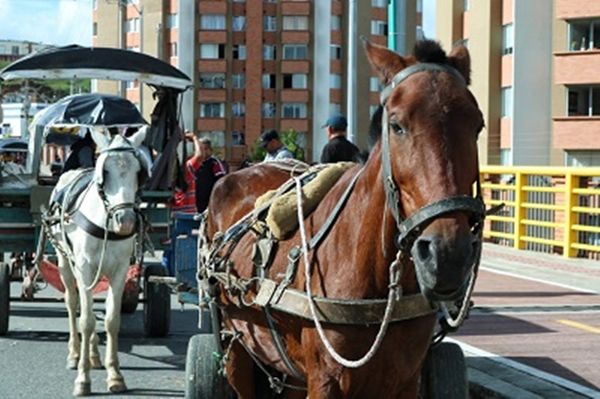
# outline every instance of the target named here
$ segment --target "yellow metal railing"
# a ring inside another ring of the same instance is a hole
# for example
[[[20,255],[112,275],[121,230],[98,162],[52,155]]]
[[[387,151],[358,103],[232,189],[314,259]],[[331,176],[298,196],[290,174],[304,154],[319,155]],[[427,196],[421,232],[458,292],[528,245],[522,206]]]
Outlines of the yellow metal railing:
[[[520,249],[530,249],[548,252],[560,252],[566,257],[600,257],[600,168],[550,167],[526,167],[482,166],[481,171],[481,185],[486,205],[493,206],[504,202],[505,206],[499,215],[488,216],[483,236],[488,240]]]

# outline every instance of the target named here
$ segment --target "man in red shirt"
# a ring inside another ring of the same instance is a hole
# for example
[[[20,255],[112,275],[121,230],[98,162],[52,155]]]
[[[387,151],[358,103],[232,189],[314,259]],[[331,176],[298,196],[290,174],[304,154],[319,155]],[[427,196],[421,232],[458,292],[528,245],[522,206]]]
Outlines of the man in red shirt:
[[[172,211],[182,213],[196,213],[196,174],[202,165],[203,161],[203,156],[202,147],[199,138],[192,132],[185,132],[185,139],[193,141],[194,149],[194,154],[185,162],[184,169],[184,177],[187,187],[185,191],[180,188],[176,188],[174,193]]]

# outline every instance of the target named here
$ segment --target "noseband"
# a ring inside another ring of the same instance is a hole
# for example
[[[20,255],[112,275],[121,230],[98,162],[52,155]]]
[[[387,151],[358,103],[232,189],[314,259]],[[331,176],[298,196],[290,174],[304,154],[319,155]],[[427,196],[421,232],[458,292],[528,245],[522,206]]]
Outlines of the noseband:
[[[485,207],[482,199],[479,178],[476,183],[476,196],[474,197],[464,195],[445,198],[431,203],[421,208],[408,218],[403,218],[399,208],[400,192],[395,182],[391,165],[389,137],[389,123],[386,105],[387,100],[396,87],[413,74],[432,71],[446,72],[465,85],[467,84],[461,74],[451,66],[429,63],[419,63],[410,66],[399,72],[381,92],[380,102],[383,107],[382,126],[382,153],[383,183],[388,206],[394,218],[399,234],[396,244],[399,250],[405,251],[409,250],[414,240],[428,223],[442,215],[454,212],[465,212],[470,214],[472,226],[475,232],[479,235],[485,215]]]

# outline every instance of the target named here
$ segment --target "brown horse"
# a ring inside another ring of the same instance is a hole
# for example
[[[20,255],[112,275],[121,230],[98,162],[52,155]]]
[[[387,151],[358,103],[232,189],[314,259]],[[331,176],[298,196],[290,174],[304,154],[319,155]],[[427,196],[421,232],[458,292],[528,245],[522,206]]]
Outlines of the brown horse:
[[[312,267],[311,292],[317,296],[340,299],[363,299],[386,298],[390,292],[390,265],[397,257],[402,271],[399,282],[403,295],[422,293],[431,302],[454,300],[461,296],[480,249],[475,226],[483,216],[473,203],[473,186],[478,180],[477,136],[484,123],[475,99],[468,89],[470,66],[469,54],[464,46],[457,47],[447,56],[436,42],[426,41],[416,45],[415,56],[403,57],[380,46],[365,43],[368,59],[386,86],[384,97],[383,134],[364,166],[357,165],[346,172],[311,215],[305,218],[304,226],[310,238],[317,233],[358,171],[363,168],[345,205],[325,238],[308,256]],[[256,306],[242,306],[222,289],[219,296],[223,328],[235,332],[237,338],[225,343],[227,378],[240,399],[257,396],[255,360],[267,372],[278,372],[288,376],[286,384],[305,387],[306,391],[285,389],[286,397],[332,398],[353,397],[417,398],[420,372],[435,326],[434,313],[390,324],[378,349],[367,363],[357,368],[342,366],[325,346],[313,322],[284,312],[272,311],[275,326],[270,326],[263,310]],[[265,164],[249,168],[221,179],[213,192],[208,214],[207,233],[209,240],[227,229],[251,209],[257,196],[287,180],[290,173]],[[338,354],[347,359],[359,359],[370,349],[379,330],[379,325],[362,326],[325,323],[323,327],[327,339]],[[248,279],[256,275],[251,260],[255,239],[253,234],[244,234],[230,256],[232,275]],[[280,282],[286,270],[288,251],[302,241],[297,231],[288,239],[279,242],[266,277]],[[290,287],[305,292],[305,271],[302,262]],[[273,327],[280,333],[291,367],[278,350],[271,333]]]

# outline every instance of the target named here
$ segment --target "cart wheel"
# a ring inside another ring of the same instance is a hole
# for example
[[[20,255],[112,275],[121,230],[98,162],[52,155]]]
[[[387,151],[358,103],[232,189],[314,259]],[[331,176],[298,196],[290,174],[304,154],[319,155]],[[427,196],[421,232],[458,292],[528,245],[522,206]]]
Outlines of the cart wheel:
[[[421,397],[429,399],[465,399],[469,397],[468,390],[468,382],[466,366],[464,355],[458,344],[443,342],[438,345],[429,349],[423,368],[421,376]]]
[[[8,331],[9,320],[10,310],[10,278],[9,267],[7,264],[1,263],[0,266],[0,336],[6,335]]]
[[[122,301],[121,308],[121,313],[128,314],[134,313],[136,311],[139,301],[139,288],[131,292],[129,292],[126,290],[123,291]]]
[[[233,392],[227,381],[220,372],[219,355],[219,348],[214,334],[198,334],[191,337],[188,344],[187,350],[185,372],[185,399],[192,399],[217,398],[229,398],[233,397]]]
[[[146,266],[144,276],[144,324],[146,336],[153,337],[163,337],[168,334],[170,325],[170,289],[166,284],[151,283],[148,281],[150,276],[166,276],[166,270],[163,266],[155,264]]]

